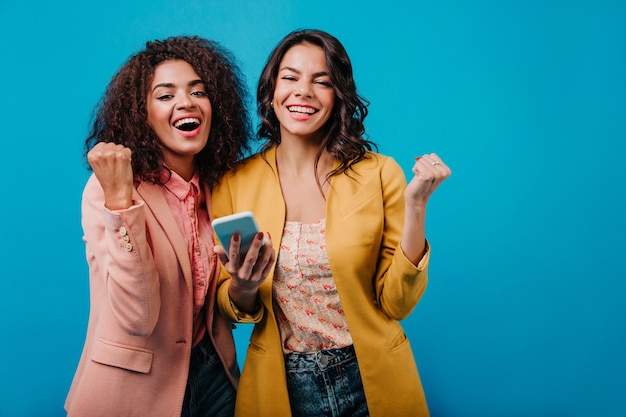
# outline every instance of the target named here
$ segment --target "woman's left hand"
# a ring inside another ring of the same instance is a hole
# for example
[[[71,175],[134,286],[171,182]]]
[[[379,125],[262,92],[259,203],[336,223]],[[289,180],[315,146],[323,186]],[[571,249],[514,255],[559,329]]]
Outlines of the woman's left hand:
[[[415,158],[415,163],[412,169],[414,176],[409,183],[405,191],[405,198],[408,203],[425,206],[429,198],[439,185],[447,178],[451,175],[451,170],[441,159],[438,155],[432,153],[430,154],[425,154],[420,157]]]

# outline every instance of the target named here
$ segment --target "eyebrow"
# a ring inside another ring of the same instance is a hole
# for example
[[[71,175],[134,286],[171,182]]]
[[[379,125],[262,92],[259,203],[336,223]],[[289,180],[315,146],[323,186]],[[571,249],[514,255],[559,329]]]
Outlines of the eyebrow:
[[[170,88],[175,87],[175,84],[171,83],[160,83],[156,85],[155,85],[152,90],[153,91],[160,87],[166,88]],[[193,80],[188,83],[189,88],[199,84],[205,84],[199,79],[195,80]]]
[[[292,67],[286,66],[279,69],[279,72],[285,70],[291,71],[297,73],[297,74],[301,74],[301,71],[298,70]],[[329,76],[329,73],[326,71],[322,71],[313,74],[314,77],[325,76]]]

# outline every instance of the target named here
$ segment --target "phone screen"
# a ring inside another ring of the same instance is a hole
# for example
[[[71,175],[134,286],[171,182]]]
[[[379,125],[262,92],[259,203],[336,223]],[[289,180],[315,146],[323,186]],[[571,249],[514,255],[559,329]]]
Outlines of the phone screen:
[[[252,241],[259,231],[258,225],[254,217],[252,212],[246,211],[218,218],[213,220],[212,225],[221,245],[223,246],[227,253],[230,244],[230,240],[233,234],[238,233],[241,237],[240,250],[240,254],[243,258],[248,250]]]

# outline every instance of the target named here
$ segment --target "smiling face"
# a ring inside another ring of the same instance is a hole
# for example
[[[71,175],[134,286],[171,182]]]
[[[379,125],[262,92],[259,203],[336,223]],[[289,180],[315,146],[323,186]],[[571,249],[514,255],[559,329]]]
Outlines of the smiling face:
[[[148,93],[147,100],[147,123],[159,138],[163,148],[164,163],[188,181],[194,173],[194,158],[207,144],[211,126],[212,108],[203,83],[191,65],[183,60],[170,60],[159,64],[155,69]]]
[[[321,47],[307,43],[303,43],[294,46],[286,52],[280,63],[273,96],[272,105],[277,118],[280,123],[281,139],[298,138],[318,141],[322,139],[321,134],[322,129],[331,116],[335,100],[335,95],[326,64],[325,54]]]

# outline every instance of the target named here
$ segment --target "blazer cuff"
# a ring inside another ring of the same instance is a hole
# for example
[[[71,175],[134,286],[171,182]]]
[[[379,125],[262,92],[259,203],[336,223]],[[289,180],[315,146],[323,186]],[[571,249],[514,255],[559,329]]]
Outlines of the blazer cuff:
[[[231,309],[235,316],[238,323],[256,323],[260,322],[263,316],[263,309],[261,304],[257,298],[255,313],[251,314],[246,313],[239,310],[237,306],[230,299],[230,305]]]
[[[406,267],[410,268],[415,269],[420,272],[426,269],[428,266],[430,254],[430,245],[427,239],[425,242],[425,248],[424,255],[415,266],[407,257],[399,244],[398,243],[398,248],[397,252],[401,253],[401,258]]]

